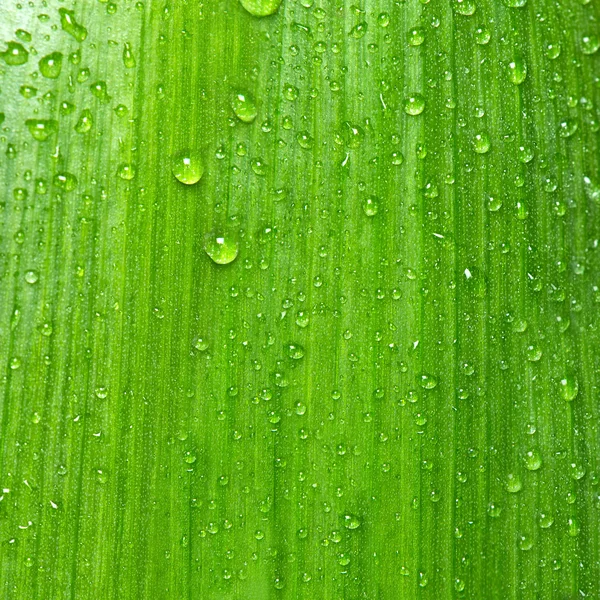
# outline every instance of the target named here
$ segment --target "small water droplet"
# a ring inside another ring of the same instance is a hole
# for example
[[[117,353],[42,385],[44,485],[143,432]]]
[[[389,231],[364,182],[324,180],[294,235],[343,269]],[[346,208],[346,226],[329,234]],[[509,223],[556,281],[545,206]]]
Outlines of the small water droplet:
[[[127,42],[124,43],[122,58],[125,67],[128,69],[134,68],[136,66],[136,62],[135,57],[131,48],[131,45]]]
[[[379,209],[379,202],[377,197],[373,196],[369,196],[364,200],[363,205],[363,210],[366,215],[370,217],[374,216],[378,213]]]
[[[527,76],[527,66],[523,59],[519,54],[508,64],[509,79],[514,85],[518,85],[522,84],[525,80]]]

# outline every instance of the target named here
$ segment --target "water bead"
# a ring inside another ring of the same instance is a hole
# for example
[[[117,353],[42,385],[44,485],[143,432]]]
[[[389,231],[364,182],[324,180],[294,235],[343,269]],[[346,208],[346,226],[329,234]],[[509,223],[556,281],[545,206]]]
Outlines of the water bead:
[[[39,68],[42,75],[47,78],[52,79],[58,78],[62,70],[63,54],[59,52],[54,52],[47,55],[40,59],[39,64]]]
[[[250,95],[243,93],[236,93],[233,98],[232,105],[233,110],[238,119],[245,123],[251,123],[256,119],[257,113],[257,109],[256,104]]]
[[[412,116],[416,116],[421,114],[424,110],[425,106],[425,100],[423,96],[419,94],[415,94],[405,99],[404,104],[404,109],[405,113]]]
[[[0,55],[6,64],[10,66],[19,66],[27,63],[29,56],[29,52],[25,49],[23,45],[17,42],[11,41],[7,43],[7,49],[3,52]]]
[[[59,10],[61,25],[62,29],[69,34],[76,40],[79,42],[83,42],[86,38],[88,34],[87,29],[82,25],[76,21],[74,11],[64,8],[60,8]]]
[[[194,151],[187,150],[180,153],[173,158],[171,162],[172,172],[176,179],[182,183],[188,185],[196,184],[202,177],[204,172],[204,167],[199,154]]]
[[[281,0],[240,0],[240,3],[246,11],[252,15],[258,17],[268,16],[274,14],[278,9],[281,3]]]
[[[238,255],[239,245],[235,237],[230,234],[212,232],[206,234],[204,238],[204,249],[206,253],[216,264],[223,265],[233,262]]]

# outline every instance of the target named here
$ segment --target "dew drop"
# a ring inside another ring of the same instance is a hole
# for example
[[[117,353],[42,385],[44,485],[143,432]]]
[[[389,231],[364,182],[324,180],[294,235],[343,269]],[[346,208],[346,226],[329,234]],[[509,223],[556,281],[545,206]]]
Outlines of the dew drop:
[[[61,25],[62,29],[69,34],[76,40],[79,42],[83,42],[86,38],[88,34],[87,29],[82,25],[76,21],[74,11],[64,8],[60,8],[59,10]]]
[[[131,48],[131,45],[125,41],[123,50],[122,59],[125,67],[128,69],[134,68],[136,66],[136,62],[135,57]]]
[[[75,131],[82,134],[86,133],[90,131],[93,125],[93,117],[91,111],[88,109],[84,109],[81,113],[79,118],[77,122],[74,127]]]
[[[347,529],[352,530],[353,530],[357,529],[360,525],[361,524],[359,519],[355,516],[350,514],[348,514],[344,516],[344,525]]]
[[[207,233],[204,238],[204,249],[208,256],[217,264],[223,265],[233,262],[238,255],[239,245],[235,237],[230,234],[214,233]]]
[[[288,345],[288,355],[291,359],[296,360],[302,359],[304,357],[305,351],[303,347],[300,344],[294,343]]]
[[[582,53],[586,55],[591,55],[596,53],[600,48],[600,38],[594,34],[583,36],[581,45]]]
[[[253,16],[260,17],[268,16],[274,14],[278,9],[281,3],[281,0],[240,0],[241,5]]]
[[[65,172],[61,173],[57,173],[53,180],[54,185],[59,188],[67,192],[73,191],[77,185],[77,178],[72,174]]]
[[[475,152],[479,154],[483,154],[487,153],[490,149],[491,144],[489,135],[485,132],[478,134],[474,137],[473,144],[473,148]]]
[[[232,107],[235,114],[238,119],[245,123],[251,123],[256,119],[257,113],[257,109],[256,104],[253,99],[249,94],[239,92],[234,95],[232,102]]]
[[[52,79],[58,78],[62,70],[63,54],[59,52],[53,52],[40,59],[39,64],[39,68],[42,75],[47,78]]]
[[[369,196],[364,200],[363,205],[363,210],[365,214],[369,217],[373,217],[378,213],[379,209],[379,202],[377,197],[373,196]]]
[[[437,386],[438,382],[436,376],[426,374],[422,374],[419,379],[421,387],[425,389],[433,389]]]
[[[476,5],[474,0],[453,0],[453,7],[456,13],[465,16],[470,16],[474,14],[476,10]]]
[[[203,175],[204,171],[204,167],[199,154],[194,151],[187,150],[180,153],[173,158],[171,162],[172,172],[178,181],[187,185],[192,185],[197,183]]]
[[[117,171],[117,175],[122,179],[127,181],[132,180],[135,176],[136,172],[134,166],[129,163],[123,163],[119,165]]]
[[[29,57],[29,53],[22,44],[13,41],[7,42],[7,49],[3,52],[0,55],[6,64],[10,66],[19,66],[27,63]]]
[[[521,480],[519,476],[511,473],[512,474],[508,474],[506,481],[506,488],[509,493],[518,493],[522,488],[522,484]]]
[[[46,141],[47,139],[58,131],[58,122],[55,120],[30,119],[25,122],[28,129],[33,138],[38,141]]]
[[[577,396],[579,392],[579,386],[578,381],[574,374],[568,374],[563,378],[559,382],[560,389],[560,393],[563,400],[570,402],[574,400]]]
[[[419,94],[415,94],[405,99],[404,104],[404,110],[406,114],[413,116],[420,115],[424,111],[425,107],[425,100],[423,96]]]
[[[510,62],[508,66],[509,79],[514,85],[518,85],[522,84],[525,80],[527,75],[527,68],[526,64],[521,56],[516,56],[513,61]]]
[[[524,458],[525,465],[528,470],[533,471],[540,469],[542,465],[542,459],[541,454],[538,449],[533,449],[526,452]]]

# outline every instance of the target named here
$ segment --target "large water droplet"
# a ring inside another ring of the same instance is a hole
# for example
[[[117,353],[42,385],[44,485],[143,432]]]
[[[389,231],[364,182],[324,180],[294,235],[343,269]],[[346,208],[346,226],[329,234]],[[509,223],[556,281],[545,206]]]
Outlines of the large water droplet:
[[[13,41],[7,42],[7,49],[3,52],[0,55],[7,65],[14,66],[18,66],[24,64],[28,61],[29,54],[22,44]]]
[[[277,11],[281,3],[281,0],[240,0],[241,5],[251,14],[254,16],[261,17],[272,15]]]
[[[76,21],[74,11],[64,8],[60,8],[59,10],[61,25],[62,29],[69,34],[79,42],[83,42],[86,38],[88,33],[87,29],[82,25]]]
[[[52,79],[58,78],[62,70],[63,54],[59,52],[53,52],[40,59],[39,64],[39,68],[42,75],[47,78]]]
[[[409,115],[414,116],[418,115],[422,113],[425,107],[425,101],[424,97],[420,94],[415,94],[405,99],[404,104],[404,111]]]
[[[39,141],[44,141],[54,134],[58,131],[58,122],[55,120],[30,119],[25,122],[33,138]]]
[[[559,382],[560,387],[560,391],[562,398],[566,401],[573,401],[577,396],[579,392],[579,386],[577,378],[574,374],[568,374],[563,378]]]
[[[522,84],[525,80],[527,75],[527,68],[526,64],[521,56],[517,55],[508,65],[509,79],[514,85],[518,85]]]
[[[136,67],[136,61],[130,45],[129,43],[125,42],[124,45],[122,57],[123,61],[125,67],[129,69]]]
[[[204,171],[204,167],[199,154],[194,151],[187,150],[180,153],[173,158],[171,163],[173,175],[182,183],[189,185],[195,184],[202,178]]]
[[[257,109],[256,104],[253,99],[249,94],[241,93],[236,93],[233,98],[232,103],[232,107],[236,116],[243,122],[248,123],[252,123],[255,119],[257,115]]]
[[[228,264],[234,261],[238,254],[239,245],[235,237],[229,233],[228,234],[212,232],[206,234],[204,238],[204,249],[208,256],[216,263],[221,265]]]

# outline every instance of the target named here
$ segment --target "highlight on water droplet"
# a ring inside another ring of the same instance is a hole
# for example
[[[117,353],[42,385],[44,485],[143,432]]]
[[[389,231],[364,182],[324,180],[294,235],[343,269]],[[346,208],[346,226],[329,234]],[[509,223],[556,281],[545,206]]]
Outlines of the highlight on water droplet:
[[[253,98],[248,94],[239,92],[233,95],[232,106],[234,112],[238,119],[245,123],[251,123],[256,119],[257,113],[257,108]]]
[[[204,237],[204,249],[206,253],[216,264],[223,265],[228,264],[234,261],[238,255],[239,245],[235,236],[231,233],[215,232],[209,232]]]
[[[10,66],[19,66],[27,63],[29,57],[29,53],[21,43],[11,41],[7,43],[7,49],[3,52],[0,55],[6,64]]]
[[[63,54],[59,52],[53,52],[41,58],[39,62],[39,68],[42,75],[47,78],[52,79],[58,78],[62,70]]]
[[[268,16],[274,14],[278,9],[281,3],[281,0],[240,0],[241,5],[253,16],[260,17]]]
[[[59,10],[61,25],[62,29],[79,42],[83,42],[86,38],[88,33],[87,29],[82,25],[76,21],[74,11],[64,8],[60,8]]]
[[[58,131],[58,123],[56,120],[28,119],[26,125],[33,138],[38,141],[45,141],[52,135]]]
[[[204,168],[202,160],[197,152],[190,150],[185,150],[173,157],[171,164],[172,172],[176,179],[182,183],[188,185],[196,184],[202,177],[204,172]]]
[[[414,94],[414,95],[407,97],[404,102],[404,109],[405,113],[412,116],[416,116],[421,114],[424,110],[425,106],[425,101],[424,97],[420,94]]]

